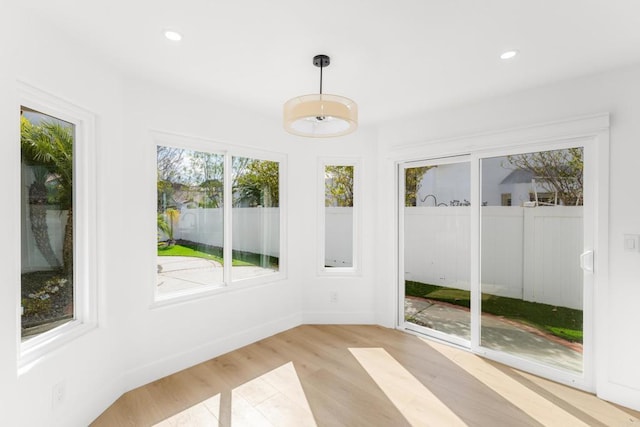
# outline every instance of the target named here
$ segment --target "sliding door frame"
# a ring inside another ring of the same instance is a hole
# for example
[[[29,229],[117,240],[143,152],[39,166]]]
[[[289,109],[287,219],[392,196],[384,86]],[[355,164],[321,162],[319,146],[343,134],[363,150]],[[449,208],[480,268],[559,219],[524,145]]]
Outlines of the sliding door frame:
[[[480,200],[482,183],[481,174],[481,161],[488,158],[582,147],[584,151],[583,158],[584,167],[583,172],[583,225],[582,229],[583,243],[583,251],[594,251],[595,247],[594,237],[597,226],[594,222],[595,193],[594,140],[589,137],[580,137],[576,138],[565,138],[554,141],[528,144],[514,147],[480,151],[472,155],[472,162],[476,170],[472,178],[472,215],[473,231],[472,258],[473,266],[471,323],[472,327],[472,338],[471,349],[474,353],[519,369],[585,390],[593,390],[593,314],[594,273],[583,271],[583,303],[582,307],[583,317],[583,349],[582,358],[583,366],[582,373],[576,373],[504,352],[482,346],[481,339],[481,263],[482,255],[481,248],[482,236]],[[576,264],[580,259],[576,258]]]
[[[398,324],[404,329],[421,334],[465,348],[471,348],[471,343],[463,338],[455,336],[436,330],[405,321],[405,311],[404,307],[405,295],[405,273],[404,268],[405,258],[404,249],[405,241],[404,237],[405,217],[405,173],[406,169],[428,166],[445,165],[467,163],[471,162],[471,155],[457,155],[434,158],[430,158],[425,160],[404,162],[398,164],[397,171],[397,178],[399,183],[398,190],[399,197],[398,202],[398,208],[399,212],[398,219],[398,258],[399,262],[398,289]],[[471,213],[471,221],[473,224],[473,216]]]
[[[411,167],[420,166],[424,162],[438,162],[445,158],[469,156],[471,164],[471,260],[471,345],[452,341],[445,335],[428,333],[430,337],[464,347],[479,355],[583,390],[594,391],[598,382],[606,373],[605,366],[597,365],[599,352],[606,352],[607,340],[605,333],[607,319],[599,313],[605,313],[608,299],[608,208],[609,164],[609,114],[605,113],[527,127],[396,147],[394,161],[397,197],[396,219],[397,289],[397,328],[416,333],[425,333],[418,328],[408,328],[404,318],[404,201],[404,170],[407,165]],[[584,240],[583,247],[594,252],[593,272],[584,274],[584,303],[583,310],[584,340],[583,369],[582,376],[483,347],[480,342],[480,244],[481,240],[480,217],[480,162],[483,158],[579,146],[584,147],[584,160],[585,168],[584,185],[585,215],[583,225]]]

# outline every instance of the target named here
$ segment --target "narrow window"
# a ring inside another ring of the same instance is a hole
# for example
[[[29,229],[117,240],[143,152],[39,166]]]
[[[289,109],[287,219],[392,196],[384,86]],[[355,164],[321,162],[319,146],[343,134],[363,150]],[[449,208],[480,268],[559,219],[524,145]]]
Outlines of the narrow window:
[[[359,160],[334,158],[336,159],[321,159],[319,166],[319,215],[320,225],[318,238],[321,246],[319,252],[319,274],[357,274],[359,270],[359,178]]]
[[[75,319],[74,268],[74,150],[75,128],[74,124],[25,107],[21,107],[21,299],[22,312],[21,333],[23,341],[48,331]]]
[[[325,192],[325,257],[324,264],[325,268],[345,267],[352,268],[353,264],[354,186],[354,165],[327,165],[324,170]]]

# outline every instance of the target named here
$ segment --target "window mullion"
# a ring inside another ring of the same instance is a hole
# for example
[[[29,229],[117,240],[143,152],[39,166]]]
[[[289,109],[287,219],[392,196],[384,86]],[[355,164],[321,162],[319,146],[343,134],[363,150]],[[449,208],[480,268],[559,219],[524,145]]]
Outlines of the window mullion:
[[[223,270],[223,281],[226,287],[231,281],[233,249],[232,240],[232,225],[233,193],[232,170],[232,156],[227,153],[224,159],[224,170],[223,219],[223,257],[224,261]]]

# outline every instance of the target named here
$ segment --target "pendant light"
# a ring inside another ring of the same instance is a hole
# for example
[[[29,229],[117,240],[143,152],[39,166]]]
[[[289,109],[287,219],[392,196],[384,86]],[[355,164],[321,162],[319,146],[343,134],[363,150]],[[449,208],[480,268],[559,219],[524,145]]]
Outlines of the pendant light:
[[[350,99],[338,95],[322,94],[322,70],[331,63],[328,55],[316,55],[313,59],[313,64],[320,69],[320,93],[300,96],[291,99],[284,104],[284,127],[287,132],[304,137],[334,137],[348,134],[356,130],[358,117],[357,104]]]

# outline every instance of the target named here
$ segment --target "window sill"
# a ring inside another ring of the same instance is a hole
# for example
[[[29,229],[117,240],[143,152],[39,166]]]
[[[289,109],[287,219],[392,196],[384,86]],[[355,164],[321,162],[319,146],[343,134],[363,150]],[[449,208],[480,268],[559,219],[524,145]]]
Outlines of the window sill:
[[[72,320],[72,321],[20,343],[20,354],[18,360],[18,376],[28,372],[32,365],[43,357],[58,349],[64,345],[97,328],[96,322],[88,323],[84,323],[78,320]]]
[[[325,267],[318,270],[318,276],[325,277],[354,277],[361,276],[361,272],[359,268],[347,267],[335,267],[327,268]]]
[[[205,286],[189,290],[179,291],[156,297],[149,308],[154,309],[187,302],[196,301],[211,297],[241,290],[249,288],[272,284],[286,279],[286,274],[283,272],[275,272],[273,273],[258,277],[242,279],[219,285]]]

